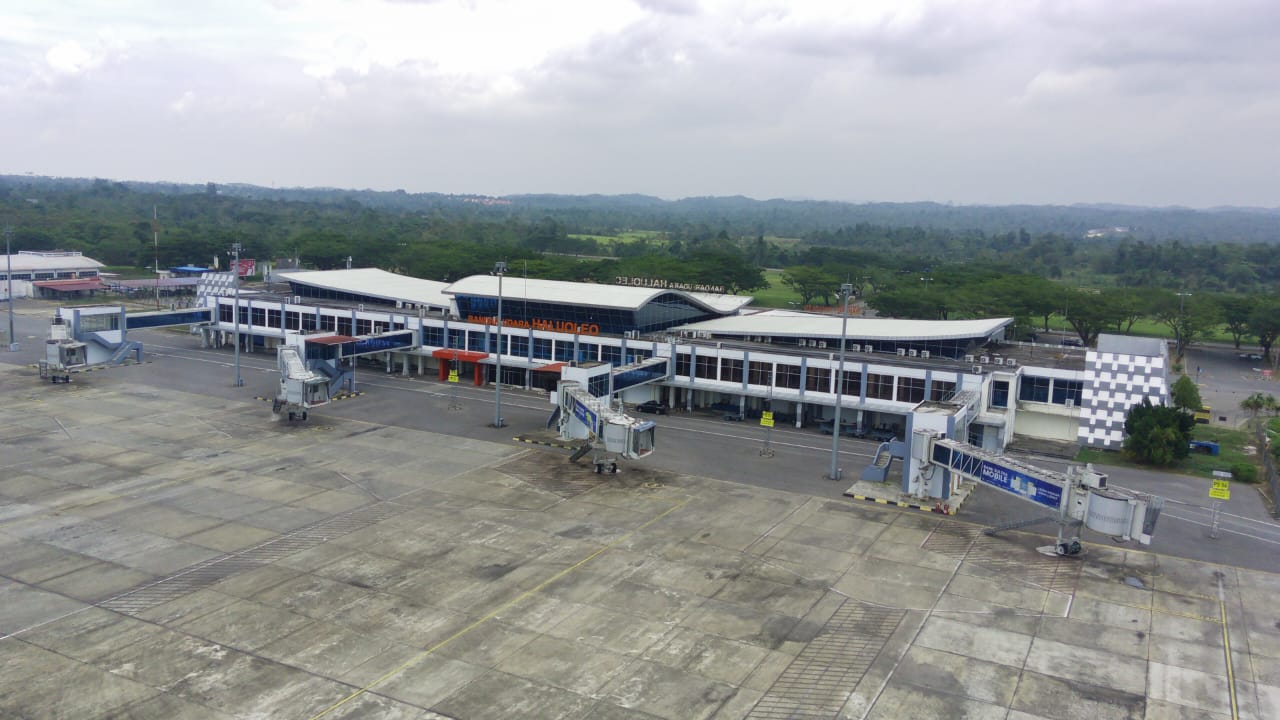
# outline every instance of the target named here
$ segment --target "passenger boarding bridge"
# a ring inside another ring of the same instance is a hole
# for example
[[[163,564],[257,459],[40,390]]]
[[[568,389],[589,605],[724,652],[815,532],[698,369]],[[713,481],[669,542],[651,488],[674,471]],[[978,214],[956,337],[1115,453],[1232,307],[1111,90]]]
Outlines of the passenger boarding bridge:
[[[976,482],[1056,513],[1056,517],[1043,514],[991,528],[990,533],[1051,521],[1059,524],[1058,539],[1053,551],[1060,555],[1076,554],[1080,549],[1078,537],[1065,538],[1066,527],[1080,525],[1124,541],[1136,538],[1143,545],[1149,544],[1163,505],[1162,497],[1107,487],[1107,475],[1093,471],[1092,466],[1071,466],[1066,474],[1040,468],[926,431],[917,431],[911,438],[911,456],[922,480],[923,495],[933,497],[936,489],[960,479]]]

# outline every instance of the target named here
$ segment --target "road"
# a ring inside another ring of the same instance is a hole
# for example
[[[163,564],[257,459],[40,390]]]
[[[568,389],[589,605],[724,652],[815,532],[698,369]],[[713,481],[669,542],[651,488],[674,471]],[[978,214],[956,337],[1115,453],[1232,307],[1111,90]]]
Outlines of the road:
[[[776,427],[770,435],[771,457],[761,455],[767,431],[753,423],[727,423],[712,415],[649,416],[659,424],[658,451],[643,462],[669,470],[822,497],[840,498],[849,483],[826,480],[831,458],[831,438],[812,430]],[[465,384],[451,386],[429,377],[403,377],[363,365],[357,372],[356,386],[369,394],[353,400],[333,403],[313,413],[311,423],[332,423],[345,418],[503,442],[515,435],[543,429],[552,408],[545,397],[519,391],[503,392],[503,412],[508,428],[492,429],[494,391]],[[1106,466],[1112,484],[1167,497],[1152,547],[1162,553],[1280,573],[1280,525],[1271,520],[1256,489],[1236,484],[1218,516],[1218,539],[1209,538],[1213,517],[1206,480],[1179,475]],[[171,331],[139,331],[130,336],[143,342],[149,364],[75,376],[76,382],[107,383],[125,380],[219,397],[246,400],[274,395],[278,377],[273,354],[243,353],[240,360],[244,387],[235,388],[232,350],[200,349],[198,337]],[[981,486],[961,509],[959,518],[984,524],[1036,515],[1036,506]],[[23,345],[21,353],[0,353],[0,362],[34,363],[43,341],[49,310],[22,312],[17,334]],[[851,481],[870,460],[876,443],[844,438],[840,439],[840,464]],[[1033,464],[1061,471],[1067,463],[1054,458],[1026,458]],[[1111,545],[1112,539],[1085,530],[1084,539]]]

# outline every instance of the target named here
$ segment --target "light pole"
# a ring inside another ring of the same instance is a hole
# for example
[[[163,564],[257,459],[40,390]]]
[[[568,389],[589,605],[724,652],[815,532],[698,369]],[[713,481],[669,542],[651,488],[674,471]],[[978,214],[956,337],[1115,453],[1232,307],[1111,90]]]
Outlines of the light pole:
[[[502,428],[504,424],[501,412],[501,400],[502,346],[503,342],[502,329],[503,276],[507,270],[506,262],[497,261],[492,272],[498,277],[497,322],[497,341],[495,389],[495,413],[493,427]]]
[[[843,283],[840,288],[839,293],[842,299],[842,319],[838,365],[835,383],[835,406],[832,432],[833,438],[831,464],[829,479],[836,481],[840,479],[841,472],[838,466],[838,449],[841,426],[841,417],[843,386],[843,368],[845,360],[845,354],[849,296],[852,291],[852,283]]]
[[[1193,293],[1185,292],[1175,293],[1180,299],[1178,320],[1174,328],[1177,345],[1177,352],[1179,361],[1183,359],[1186,344],[1185,339],[1186,335],[1185,331],[1188,325],[1185,313],[1185,298],[1191,296]]]
[[[928,290],[928,283],[933,279],[930,277],[921,277],[920,280],[924,282],[925,286],[925,291],[927,294]]]
[[[4,233],[6,241],[7,279],[8,321],[8,331],[9,343],[8,350],[11,352],[17,352],[19,347],[14,334],[14,313],[13,309],[14,303],[12,284],[12,268],[11,247],[12,227],[6,227]]]
[[[1185,297],[1189,297],[1193,293],[1179,292],[1175,294],[1180,297],[1180,303],[1179,316],[1183,315],[1185,310]]]
[[[243,380],[241,375],[240,354],[240,345],[241,341],[239,319],[240,301],[240,293],[239,272],[240,266],[239,257],[243,246],[239,243],[233,243],[232,250],[234,260],[232,270],[234,285],[234,296],[235,304],[233,316],[234,320],[235,350],[235,387],[243,387]]]

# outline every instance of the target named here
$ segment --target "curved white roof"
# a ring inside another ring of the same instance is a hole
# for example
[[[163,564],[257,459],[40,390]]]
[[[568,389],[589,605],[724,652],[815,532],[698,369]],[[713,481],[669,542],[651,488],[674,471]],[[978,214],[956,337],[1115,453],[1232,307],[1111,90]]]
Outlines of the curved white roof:
[[[749,296],[729,295],[615,285],[534,279],[505,275],[502,282],[502,293],[505,300],[523,300],[585,306],[636,310],[660,295],[669,293],[685,297],[712,312],[723,314],[736,312],[754,300]],[[498,276],[474,275],[462,279],[448,286],[445,292],[452,295],[468,295],[488,297],[498,297]]]
[[[291,282],[342,292],[447,309],[452,306],[452,298],[442,292],[449,284],[442,282],[425,280],[372,268],[317,271],[291,271],[275,273],[275,277]]]
[[[11,264],[13,272],[96,270],[105,267],[103,263],[76,252],[53,251],[49,252],[29,251],[21,251],[8,256],[0,256],[0,271],[6,271]]]
[[[755,335],[777,337],[813,337],[840,338],[842,319],[840,315],[830,315],[781,310],[760,311],[683,325],[672,329],[703,332],[713,335]],[[960,339],[986,337],[1013,322],[1013,318],[997,318],[947,321],[854,317],[848,318],[846,338],[853,339],[916,341]]]

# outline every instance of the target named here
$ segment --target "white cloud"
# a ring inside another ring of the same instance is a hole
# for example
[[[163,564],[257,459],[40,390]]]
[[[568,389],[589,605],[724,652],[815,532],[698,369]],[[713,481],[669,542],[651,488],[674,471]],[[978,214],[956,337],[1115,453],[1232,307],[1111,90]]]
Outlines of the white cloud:
[[[7,151],[0,172],[33,170],[58,174],[485,192],[648,192],[665,196],[718,194],[976,202],[1119,202],[1280,205],[1270,169],[1280,162],[1275,135],[1280,52],[1270,33],[1280,25],[1280,4],[1259,1],[1026,3],[1016,0],[861,0],[855,3],[754,0],[442,0],[429,1],[241,0],[199,4],[142,0],[42,2],[15,0],[0,7],[0,97],[11,110],[0,130]],[[1097,167],[1123,168],[1100,176]]]
[[[51,48],[46,54],[46,59],[50,68],[57,72],[67,74],[77,74],[93,66],[96,62],[92,55],[75,41],[64,41]]]

